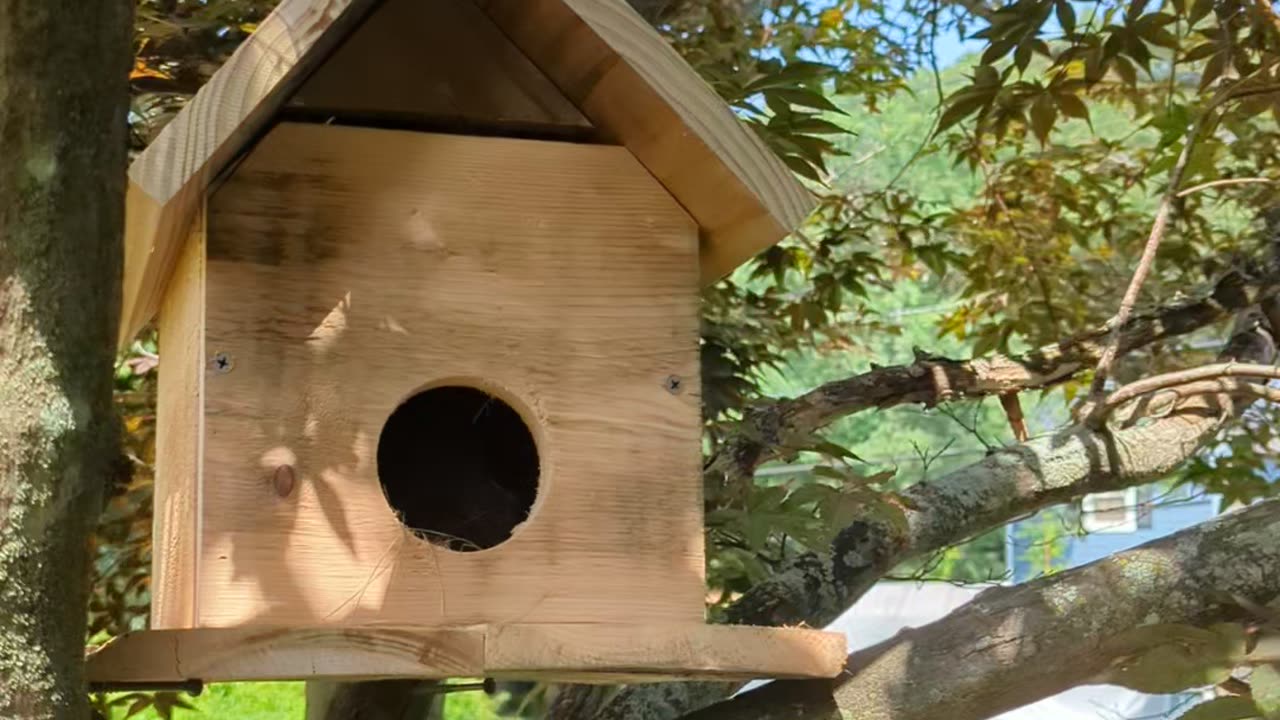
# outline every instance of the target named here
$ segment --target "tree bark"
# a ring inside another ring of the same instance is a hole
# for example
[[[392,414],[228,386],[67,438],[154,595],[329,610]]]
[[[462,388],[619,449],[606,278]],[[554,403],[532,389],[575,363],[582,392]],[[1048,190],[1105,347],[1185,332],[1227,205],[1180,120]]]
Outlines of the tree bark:
[[[111,392],[121,269],[127,109],[132,7],[130,0],[0,0],[0,608],[0,717],[22,720],[87,717],[83,672],[90,535],[99,514],[103,489],[118,452]]]
[[[689,720],[823,720],[850,716],[865,720],[981,720],[1087,683],[1124,682],[1133,662],[1156,645],[1186,646],[1185,662],[1212,664],[1222,659],[1165,632],[1144,632],[1164,625],[1205,627],[1218,622],[1248,619],[1248,612],[1230,598],[1265,605],[1280,596],[1280,500],[1269,500],[1108,558],[1018,586],[991,588],[939,621],[903,632],[883,642],[849,656],[846,673],[834,681],[771,684],[685,717]]]
[[[800,555],[779,573],[749,589],[728,611],[729,621],[737,624],[825,626],[848,608],[885,573],[908,559],[936,551],[1041,509],[1093,492],[1124,488],[1162,477],[1180,466],[1252,401],[1225,394],[1199,397],[1160,417],[1129,426],[1095,429],[1081,423],[1028,442],[995,451],[981,461],[933,481],[917,483],[898,494],[904,522],[872,517],[857,520],[841,531],[827,552]],[[552,713],[557,720],[668,720],[723,700],[735,687],[725,683],[680,683],[627,687],[599,708],[579,709],[568,692],[563,712]],[[1276,347],[1268,319],[1280,303],[1273,297],[1263,303],[1264,310],[1245,313],[1221,358],[1264,363],[1274,362]]]

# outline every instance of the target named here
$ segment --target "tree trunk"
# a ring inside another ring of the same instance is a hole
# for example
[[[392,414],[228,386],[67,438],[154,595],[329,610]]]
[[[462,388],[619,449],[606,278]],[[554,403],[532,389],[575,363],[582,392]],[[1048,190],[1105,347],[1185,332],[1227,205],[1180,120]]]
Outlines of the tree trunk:
[[[85,718],[88,713],[83,677],[90,535],[99,512],[103,487],[118,451],[111,392],[121,269],[128,71],[132,7],[130,0],[0,0],[0,608],[0,717],[24,720],[39,718]]]

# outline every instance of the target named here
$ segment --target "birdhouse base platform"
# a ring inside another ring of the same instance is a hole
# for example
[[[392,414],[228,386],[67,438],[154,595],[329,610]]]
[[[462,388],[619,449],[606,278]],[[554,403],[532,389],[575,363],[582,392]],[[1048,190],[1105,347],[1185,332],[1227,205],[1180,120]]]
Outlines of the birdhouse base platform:
[[[198,680],[206,682],[288,680],[481,677],[539,679],[584,683],[626,683],[680,680],[744,680],[756,678],[827,678],[840,673],[847,655],[845,636],[811,629],[685,624],[659,625],[569,624],[489,624],[454,627],[396,625],[295,627],[289,628],[246,627],[150,630],[124,634],[95,650],[87,657],[89,682],[151,684]]]

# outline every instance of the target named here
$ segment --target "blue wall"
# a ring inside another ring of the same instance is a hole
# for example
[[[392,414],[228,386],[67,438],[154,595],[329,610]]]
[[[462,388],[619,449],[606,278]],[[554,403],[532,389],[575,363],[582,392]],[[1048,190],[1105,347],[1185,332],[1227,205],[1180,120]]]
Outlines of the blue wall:
[[[1045,559],[1042,540],[1027,537],[1035,534],[1035,526],[1045,524],[1050,530],[1049,534],[1057,538],[1053,546],[1051,565],[1055,571],[1085,564],[1164,536],[1212,518],[1217,514],[1218,497],[1180,489],[1171,493],[1155,490],[1149,506],[1150,522],[1132,532],[1112,532],[1077,535],[1079,524],[1074,511],[1058,508],[1010,525],[1006,534],[1006,565],[1012,572],[1011,582],[1021,582],[1045,574]]]

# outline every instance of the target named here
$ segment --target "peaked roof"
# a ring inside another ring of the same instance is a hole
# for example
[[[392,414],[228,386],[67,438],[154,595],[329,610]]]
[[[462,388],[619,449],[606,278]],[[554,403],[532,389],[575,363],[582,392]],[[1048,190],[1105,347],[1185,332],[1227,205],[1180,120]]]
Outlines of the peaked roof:
[[[488,22],[529,68],[518,68],[521,77],[541,74],[537,81],[522,81],[542,109],[574,125],[588,126],[596,139],[625,146],[686,209],[702,230],[701,275],[708,285],[797,227],[813,207],[813,199],[780,161],[625,0],[387,0],[390,4],[451,4]],[[283,0],[130,167],[126,223],[126,255],[120,343],[126,343],[155,313],[191,223],[210,183],[250,146],[283,107],[309,92],[298,93],[372,13],[381,12],[381,0]],[[550,101],[537,82],[552,85],[564,98]],[[334,82],[319,77],[310,92],[329,91]]]

